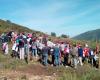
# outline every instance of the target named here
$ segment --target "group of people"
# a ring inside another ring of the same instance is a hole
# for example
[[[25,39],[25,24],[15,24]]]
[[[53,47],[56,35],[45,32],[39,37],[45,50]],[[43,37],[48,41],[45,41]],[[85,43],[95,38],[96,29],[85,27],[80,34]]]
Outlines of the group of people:
[[[24,60],[28,63],[31,60],[39,61],[45,66],[49,65],[49,64],[53,66],[58,66],[63,65],[67,67],[70,66],[76,68],[77,68],[78,64],[80,64],[80,66],[83,66],[85,62],[87,62],[91,64],[93,66],[97,67],[100,65],[97,63],[99,58],[97,55],[99,54],[99,52],[98,48],[94,49],[89,48],[88,44],[86,43],[83,47],[83,45],[80,44],[82,43],[75,44],[77,43],[70,44],[70,43],[66,41],[67,42],[63,41],[52,41],[50,38],[49,40],[47,35],[40,35],[38,36],[34,33],[21,33],[17,34],[19,33],[12,31],[10,32],[5,34],[1,34],[0,39],[0,45],[5,55],[9,54],[9,49],[12,49],[12,51],[11,55],[14,59],[14,57],[20,59],[20,60]],[[12,47],[12,48],[8,46],[9,42]]]

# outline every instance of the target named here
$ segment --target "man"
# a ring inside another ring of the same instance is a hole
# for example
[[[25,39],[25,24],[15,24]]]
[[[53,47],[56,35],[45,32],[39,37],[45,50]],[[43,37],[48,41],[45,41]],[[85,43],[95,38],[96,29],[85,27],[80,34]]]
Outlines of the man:
[[[42,53],[43,61],[43,65],[47,66],[48,64],[48,55],[49,49],[47,45],[46,44],[44,48],[43,46]]]
[[[24,44],[23,34],[21,32],[20,35],[18,39],[19,39],[19,50],[20,54],[19,52],[20,58],[21,59],[23,60],[25,55],[24,46],[25,42]]]
[[[83,49],[81,45],[79,45],[78,50],[78,54],[79,60],[81,67],[83,65],[82,61],[83,55]]]
[[[38,54],[37,56],[37,44],[35,39],[33,42],[32,40],[32,56],[33,58],[37,58]]]
[[[64,50],[65,46],[64,42],[61,42],[60,48],[61,50],[61,57],[64,53]]]
[[[78,51],[78,47],[77,49],[76,44],[74,44],[71,51],[73,64],[74,68],[77,68],[77,63]]]
[[[57,43],[56,46],[54,48],[54,60],[55,58],[54,62],[55,66],[59,66],[60,64],[60,49]]]
[[[88,45],[86,44],[84,49],[83,50],[83,55],[84,59],[88,62],[89,56],[89,52],[90,50]]]
[[[69,59],[69,47],[67,46],[65,46],[64,51],[64,66],[68,67],[69,63],[68,61]]]

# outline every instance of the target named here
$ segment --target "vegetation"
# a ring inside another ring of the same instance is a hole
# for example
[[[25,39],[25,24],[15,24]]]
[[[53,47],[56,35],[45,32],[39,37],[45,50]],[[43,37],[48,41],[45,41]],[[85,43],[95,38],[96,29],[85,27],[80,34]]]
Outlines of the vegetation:
[[[32,30],[26,27],[13,23],[9,20],[7,20],[5,21],[0,19],[0,34],[6,32],[13,31],[22,32],[35,33],[39,35],[41,34],[45,34],[44,33],[37,31]]]
[[[69,36],[65,34],[63,34],[62,33],[61,38],[69,38]]]
[[[40,73],[44,74],[48,74],[51,75],[53,72],[53,74],[57,79],[58,80],[100,80],[100,69],[98,69],[98,70],[94,68],[87,64],[86,64],[82,67],[78,67],[78,69],[74,69],[70,67],[68,68],[62,66],[60,67],[51,67],[51,66],[47,68],[42,67],[42,69],[40,68],[36,68],[39,66],[34,67],[35,65],[33,67],[33,62],[30,62],[30,64],[28,64],[24,61],[18,60],[20,59],[11,58],[10,53],[11,55],[11,49],[10,52],[8,55],[3,55],[2,51],[1,53],[0,51],[0,71],[1,71],[1,68],[3,71],[10,70],[16,70],[21,68],[24,70],[21,70],[25,73],[22,75],[19,74],[20,76],[19,80],[28,80],[28,77],[24,71],[28,70],[30,71],[26,71],[31,73],[32,71],[32,76],[34,76],[33,73],[37,73],[38,72],[32,70],[38,70],[40,75]],[[11,22],[12,21],[7,20],[7,21],[0,20],[0,33],[7,32],[13,30],[19,32],[33,32],[39,34],[44,34],[41,32],[32,30],[27,28]],[[84,37],[87,39],[85,40],[74,40],[71,42],[76,43],[80,43],[84,44],[86,42],[93,48],[95,48],[96,43],[96,39],[95,41],[96,37],[95,36],[91,39],[91,37],[86,38],[88,37],[85,37],[88,35],[89,37],[90,32],[92,35],[92,32],[91,31],[87,33],[84,35],[80,37]],[[56,33],[54,32],[52,32],[50,38],[56,41],[61,39],[65,40],[69,40],[68,39],[69,36],[64,34],[62,34],[60,38],[56,38]],[[95,31],[98,33],[99,35],[99,31]],[[36,63],[34,64],[38,65],[40,64]],[[93,41],[86,41],[88,40],[92,40]],[[32,67],[28,67],[31,65],[32,65]],[[99,36],[97,36],[98,38],[99,40]],[[0,73],[0,77],[1,76],[1,72]],[[53,79],[49,79],[47,80],[51,80]],[[79,39],[79,38],[75,37],[78,39]],[[85,38],[80,38],[82,39],[83,39]],[[93,40],[94,37],[95,39]],[[14,79],[17,80],[19,79]],[[43,80],[45,79],[40,79]],[[71,41],[70,39],[69,41]],[[12,80],[14,80],[13,78]],[[39,80],[38,78],[37,80]],[[27,69],[28,68],[30,69]]]
[[[76,72],[64,72],[62,77],[59,78],[59,80],[100,80],[100,75],[97,74],[100,74],[100,71],[98,71],[94,69],[91,69],[85,72],[84,70],[83,73],[78,72],[74,71]]]
[[[55,32],[51,32],[51,36],[56,37],[56,33]]]

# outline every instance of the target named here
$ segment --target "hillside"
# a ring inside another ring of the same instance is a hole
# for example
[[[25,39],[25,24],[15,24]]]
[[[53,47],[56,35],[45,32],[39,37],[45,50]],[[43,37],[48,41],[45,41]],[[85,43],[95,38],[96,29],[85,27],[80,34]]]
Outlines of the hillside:
[[[11,48],[9,48],[9,53],[8,55],[4,55],[2,51],[0,49],[0,80],[98,80],[100,79],[100,75],[97,74],[100,74],[100,69],[98,69],[98,70],[94,68],[86,63],[85,64],[84,66],[78,66],[78,68],[76,69],[71,68],[73,67],[65,67],[61,65],[61,66],[54,67],[50,66],[51,65],[45,66],[41,65],[39,61],[37,60],[32,60],[32,61],[30,60],[28,64],[23,60],[20,60],[16,58],[15,60],[15,58],[11,58],[11,55],[10,55],[12,52]],[[41,32],[32,30],[27,28],[28,27],[21,26],[17,24],[10,22],[11,21],[6,21],[0,20],[0,33],[5,32],[7,32],[13,30],[19,32],[36,32],[38,34],[44,34]],[[53,40],[57,40],[57,41],[61,40],[65,41],[67,40],[71,41],[71,39],[61,38],[54,37],[48,36]],[[9,46],[10,47],[11,47],[10,43]],[[48,57],[51,58],[51,56]]]
[[[9,20],[7,20],[5,21],[0,19],[0,34],[4,32],[14,31],[21,32],[35,33],[36,33],[37,37],[38,35],[42,35],[45,34],[45,33],[38,31],[33,30],[21,25],[17,24],[14,23]],[[60,40],[64,41],[68,40],[69,42],[69,38],[65,39],[67,38],[62,38],[54,37],[47,34],[45,35],[48,35],[49,38],[53,41],[60,41]]]
[[[82,40],[92,40],[92,41],[96,40],[100,40],[100,29],[95,29],[97,30],[94,30],[86,32],[74,37],[73,39]]]
[[[33,32],[39,34],[45,34],[43,33],[38,31],[32,30],[24,26],[23,26],[13,23],[10,21],[9,20],[5,21],[0,19],[0,34],[4,32],[14,31],[21,32],[29,32],[29,33]]]

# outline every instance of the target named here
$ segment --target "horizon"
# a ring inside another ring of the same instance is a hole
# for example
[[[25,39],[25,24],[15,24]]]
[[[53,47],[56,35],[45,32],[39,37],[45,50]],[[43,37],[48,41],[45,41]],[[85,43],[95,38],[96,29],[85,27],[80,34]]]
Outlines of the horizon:
[[[0,0],[1,5],[0,6],[0,19],[6,20],[10,20],[11,22],[19,24],[27,27],[34,30],[41,31],[45,33],[50,34],[51,32],[55,32],[58,35],[65,34],[71,36],[69,37],[73,37],[76,36],[80,34],[91,30],[100,29],[100,4],[99,6],[100,2],[99,0],[80,0],[61,0],[29,0],[31,1],[23,0],[19,1],[13,0]]]

